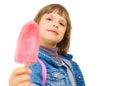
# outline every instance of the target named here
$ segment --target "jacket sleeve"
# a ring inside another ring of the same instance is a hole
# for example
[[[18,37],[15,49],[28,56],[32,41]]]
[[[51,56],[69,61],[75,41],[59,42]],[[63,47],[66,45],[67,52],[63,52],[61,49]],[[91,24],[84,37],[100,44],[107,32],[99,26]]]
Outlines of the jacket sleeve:
[[[33,65],[29,66],[29,67],[32,71],[32,72],[30,76],[31,79],[31,83],[35,84],[35,86],[43,86],[42,79],[42,69],[40,64],[39,63],[38,61],[37,63],[36,63]]]
[[[79,66],[76,62],[72,62],[72,65],[75,76],[77,86],[85,86],[85,83],[83,75]]]

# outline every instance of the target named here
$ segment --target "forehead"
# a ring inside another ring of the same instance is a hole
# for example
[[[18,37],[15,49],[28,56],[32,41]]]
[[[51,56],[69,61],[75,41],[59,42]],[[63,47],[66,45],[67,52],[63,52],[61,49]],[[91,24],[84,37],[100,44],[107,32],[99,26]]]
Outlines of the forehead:
[[[56,13],[48,13],[50,14],[45,14],[45,16],[49,16],[54,18],[54,17],[58,18],[62,20],[66,20],[64,17]]]
[[[66,10],[61,8],[61,9],[57,7],[52,8],[46,9],[45,9],[44,13],[50,14],[48,13],[54,13],[58,14],[66,19],[68,15],[67,11]]]
[[[55,8],[57,9],[53,9],[51,13],[55,13],[61,15],[59,16],[66,17],[67,15],[67,14],[64,10],[60,9],[59,9]]]

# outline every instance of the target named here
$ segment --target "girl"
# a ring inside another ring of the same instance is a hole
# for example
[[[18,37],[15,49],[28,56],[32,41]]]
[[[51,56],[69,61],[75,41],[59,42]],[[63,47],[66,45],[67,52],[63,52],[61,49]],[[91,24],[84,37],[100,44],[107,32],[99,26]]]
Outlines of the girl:
[[[68,54],[68,52],[70,44],[71,23],[70,18],[68,12],[62,5],[58,4],[50,4],[41,9],[35,17],[34,20],[39,26],[40,32],[40,47],[38,56],[44,63],[46,67],[47,73],[47,75],[46,86],[85,86],[85,84],[83,76],[81,71],[79,67],[76,63],[72,61],[72,55]],[[41,66],[38,61],[37,63],[28,67],[24,67],[15,69],[12,73],[9,80],[9,86],[43,86],[42,79],[42,70]]]

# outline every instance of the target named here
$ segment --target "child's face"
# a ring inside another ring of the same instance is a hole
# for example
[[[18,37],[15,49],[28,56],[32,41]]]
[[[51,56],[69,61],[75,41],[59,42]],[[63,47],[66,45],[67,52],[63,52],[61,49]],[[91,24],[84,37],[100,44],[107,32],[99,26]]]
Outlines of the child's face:
[[[56,47],[57,43],[59,43],[63,38],[66,30],[67,24],[66,19],[58,14],[56,13],[50,13],[48,14],[44,14],[41,19],[39,24],[40,34],[40,41],[41,45],[48,47]]]

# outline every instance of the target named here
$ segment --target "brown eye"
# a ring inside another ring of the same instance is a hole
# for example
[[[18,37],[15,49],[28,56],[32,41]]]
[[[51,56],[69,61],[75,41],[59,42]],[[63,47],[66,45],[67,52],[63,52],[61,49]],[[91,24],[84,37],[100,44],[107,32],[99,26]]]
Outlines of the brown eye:
[[[47,18],[47,20],[51,21],[52,19],[51,18]]]
[[[60,23],[61,26],[66,26],[62,23]]]

